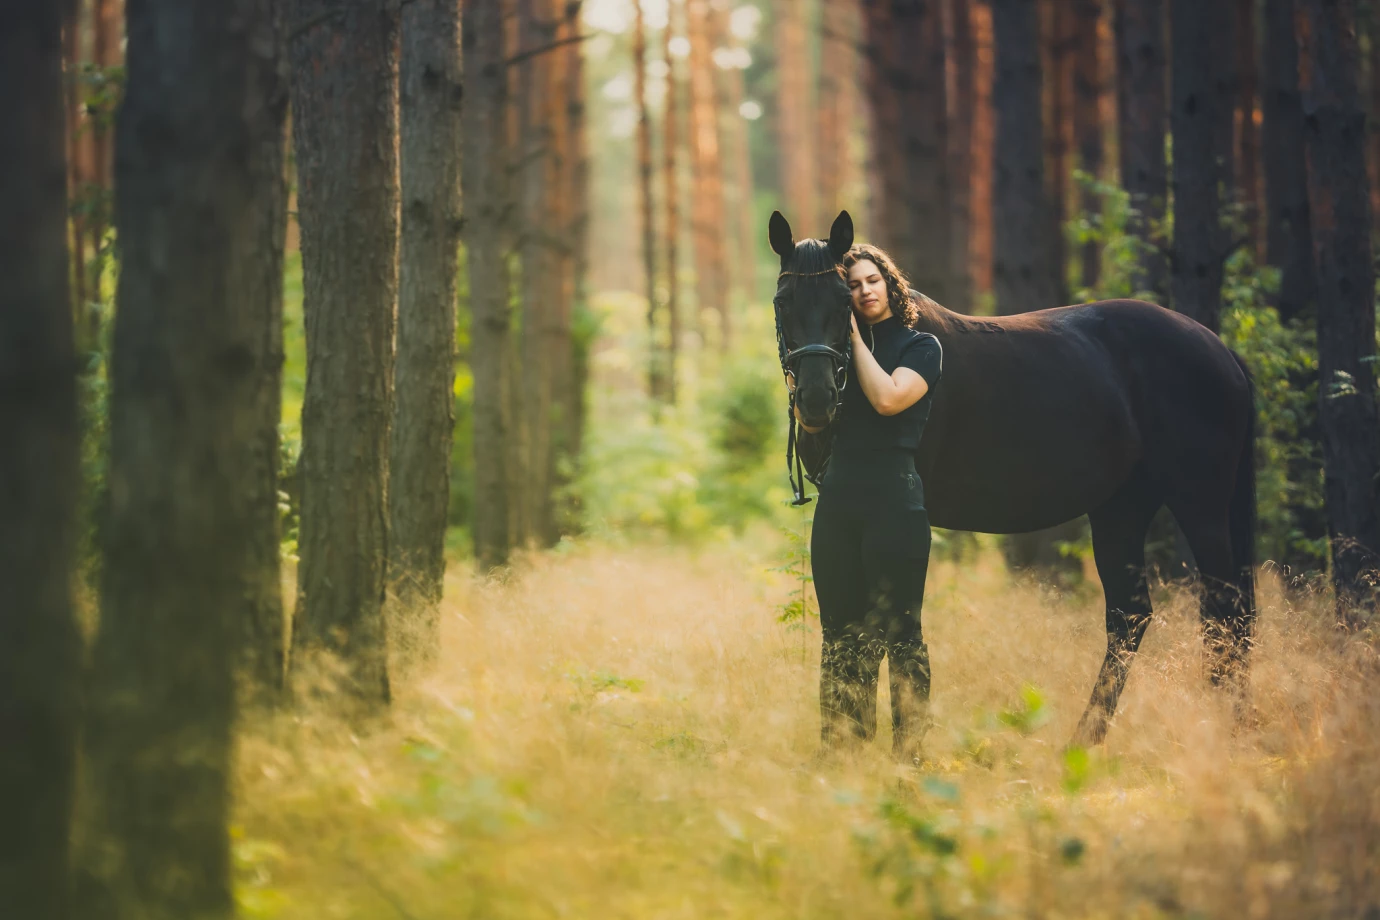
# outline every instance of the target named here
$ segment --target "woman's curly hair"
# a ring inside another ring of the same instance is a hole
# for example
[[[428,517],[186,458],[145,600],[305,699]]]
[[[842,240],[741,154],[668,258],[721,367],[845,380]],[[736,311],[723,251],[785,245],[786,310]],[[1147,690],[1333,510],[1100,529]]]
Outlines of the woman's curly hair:
[[[857,244],[848,250],[843,259],[843,266],[846,274],[859,261],[868,260],[876,264],[886,284],[889,306],[893,315],[897,317],[903,325],[910,327],[914,325],[918,317],[918,305],[911,295],[909,281],[904,273],[884,250],[868,244]]]

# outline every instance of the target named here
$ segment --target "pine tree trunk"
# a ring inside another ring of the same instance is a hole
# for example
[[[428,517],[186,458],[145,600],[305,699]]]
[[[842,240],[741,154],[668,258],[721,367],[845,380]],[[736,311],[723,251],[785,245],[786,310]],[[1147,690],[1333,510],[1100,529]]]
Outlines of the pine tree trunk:
[[[995,47],[995,79],[993,94],[996,123],[993,217],[995,236],[993,281],[998,315],[1007,315],[1056,306],[1055,266],[1052,261],[1049,228],[1052,223],[1044,178],[1045,153],[1041,103],[1041,74],[1035,5],[1027,0],[992,0]],[[1076,534],[1077,522],[1033,533],[1014,535],[1006,541],[1006,560],[1016,568],[1034,567],[1048,573],[1070,567],[1058,551],[1056,542]]]
[[[903,117],[895,80],[896,66],[894,59],[897,41],[893,33],[892,0],[862,0],[864,46],[862,75],[869,104],[870,196],[874,230],[871,235],[905,264],[901,248],[909,233],[909,217],[901,196],[907,179],[905,151],[901,139]]]
[[[1267,261],[1282,271],[1277,307],[1281,319],[1286,321],[1310,313],[1316,294],[1304,148],[1304,117],[1298,82],[1298,46],[1294,31],[1294,0],[1265,0],[1265,33],[1266,91],[1264,99],[1263,143],[1266,203]]]
[[[805,4],[799,0],[773,0],[777,85],[777,152],[781,165],[783,212],[808,234],[823,233],[817,211],[817,178],[813,133],[810,129],[812,98],[810,90],[810,64],[805,17]]]
[[[553,375],[548,348],[557,305],[559,268],[549,229],[555,184],[554,123],[558,98],[552,91],[552,72],[557,60],[553,52],[547,50],[524,58],[517,68],[519,136],[519,172],[520,252],[521,339],[512,373],[515,429],[521,432],[522,462],[513,468],[521,478],[510,480],[510,494],[521,497],[521,542],[545,546],[555,543],[551,492],[552,408]],[[549,0],[517,0],[519,54],[550,47],[560,26]]]
[[[1067,0],[1046,0],[1040,6],[1042,87],[1045,151],[1045,173],[1049,206],[1046,232],[1049,236],[1056,297],[1050,305],[1062,305],[1072,300],[1068,285],[1069,259],[1067,231],[1074,136],[1073,107],[1074,54],[1072,11]]]
[[[1255,15],[1257,0],[1236,0],[1233,23],[1236,46],[1236,77],[1234,173],[1249,245],[1255,250],[1260,236],[1260,154],[1259,131],[1256,123],[1257,97],[1259,88]]]
[[[400,153],[401,226],[395,380],[396,409],[391,432],[389,499],[389,581],[400,605],[398,646],[430,660],[439,648],[439,612],[445,568],[444,544],[449,502],[449,471],[454,421],[455,304],[460,220],[461,71],[459,6],[445,0],[415,0],[401,8]]]
[[[641,0],[633,0],[634,11],[632,45],[635,102],[638,115],[636,134],[642,260],[644,277],[648,344],[647,357],[648,394],[655,402],[666,398],[663,390],[664,360],[662,336],[658,321],[656,271],[655,217],[653,186],[652,126],[646,88],[647,54],[646,32]]]
[[[873,141],[882,185],[884,243],[906,269],[913,286],[943,304],[952,299],[951,223],[942,8],[939,0],[917,3],[906,0],[874,0],[867,7],[868,81],[876,110]]]
[[[1130,232],[1142,242],[1132,288],[1158,303],[1168,302],[1169,287],[1162,229],[1166,212],[1168,185],[1165,145],[1167,89],[1165,9],[1163,0],[1121,0],[1118,6],[1117,27],[1121,178],[1135,213],[1128,222]]]
[[[1218,188],[1230,187],[1231,129],[1235,96],[1231,55],[1221,53],[1220,47],[1231,47],[1232,13],[1227,3],[1202,3],[1197,0],[1171,0],[1172,102],[1171,114],[1174,205],[1174,248],[1172,286],[1174,308],[1215,332],[1219,330],[1223,265],[1230,244],[1221,221],[1222,202]]]
[[[667,66],[666,82],[667,88],[664,112],[662,154],[662,182],[664,206],[664,220],[662,230],[662,246],[665,257],[667,342],[668,346],[666,365],[666,398],[673,405],[677,399],[677,369],[681,346],[681,326],[678,270],[680,213],[677,156],[681,133],[682,103],[681,81],[671,48],[677,4],[669,3],[667,24],[663,31],[662,54]]]
[[[79,2],[67,2],[63,11],[62,41],[64,78],[65,138],[68,201],[70,207],[78,203],[84,192],[85,178],[82,174],[80,149],[85,135],[80,78],[81,59],[81,7]],[[80,211],[74,208],[69,218],[72,295],[78,353],[90,352],[98,348],[98,341],[89,335],[90,323],[87,289],[86,230]]]
[[[569,245],[569,300],[562,304],[560,334],[552,343],[557,356],[554,391],[556,424],[553,457],[557,468],[553,480],[566,498],[558,509],[557,524],[561,533],[576,533],[580,526],[579,496],[563,489],[577,476],[582,456],[589,346],[592,328],[587,303],[589,206],[588,181],[589,172],[585,122],[585,87],[583,49],[579,43],[565,46],[562,72],[565,107],[564,144],[566,217],[563,234]],[[581,1],[565,3],[567,36],[579,34]]]
[[[1104,157],[1102,123],[1100,109],[1102,90],[1102,72],[1099,56],[1100,45],[1098,30],[1102,4],[1100,0],[1077,0],[1072,9],[1074,45],[1073,56],[1073,127],[1080,169],[1095,179],[1102,179]],[[1082,245],[1079,255],[1081,285],[1087,289],[1094,289],[1100,281],[1101,245],[1095,240],[1089,240]],[[1102,213],[1101,198],[1093,191],[1084,187],[1079,190],[1079,207],[1086,220]]]
[[[994,241],[993,285],[998,315],[1008,315],[1057,305],[1055,270],[1049,231],[1052,222],[1044,178],[1044,148],[1041,112],[1041,75],[1034,5],[1026,0],[992,0],[995,47],[995,77],[992,96],[995,115],[995,144],[993,209]]]
[[[725,101],[723,106],[721,123],[728,146],[728,171],[732,188],[732,213],[730,221],[734,229],[732,250],[736,261],[736,268],[729,270],[742,303],[752,303],[757,294],[756,279],[756,254],[762,231],[754,219],[752,174],[747,121],[740,113],[745,97],[745,82],[742,70],[734,66],[721,72]],[[716,31],[723,41],[728,42],[727,11],[715,11]]]
[[[242,238],[234,260],[243,268],[235,274],[232,302],[247,313],[241,320],[254,333],[256,348],[256,428],[249,441],[253,491],[245,494],[254,518],[245,566],[243,672],[246,700],[257,705],[275,705],[284,692],[286,628],[282,593],[278,474],[280,459],[279,426],[281,421],[283,357],[283,265],[287,222],[286,125],[289,88],[282,6],[275,0],[255,0],[264,14],[255,22],[251,53],[252,91],[263,106],[256,110],[250,158],[253,232]]]
[[[342,8],[327,0],[292,0],[289,21],[298,24],[290,45],[293,125],[297,170],[308,372],[302,412],[301,513],[297,604],[293,624],[294,671],[311,665],[309,657],[323,651],[339,657],[346,669],[340,689],[366,707],[388,702],[389,693],[383,604],[387,547],[387,489],[395,314],[398,289],[398,6],[388,0],[374,0]]]
[[[1325,503],[1331,540],[1334,586],[1337,592],[1339,621],[1360,628],[1374,605],[1374,579],[1380,547],[1380,414],[1376,406],[1374,280],[1370,244],[1369,192],[1365,166],[1365,119],[1357,86],[1358,52],[1354,35],[1354,3],[1297,0],[1296,24],[1299,47],[1299,75],[1305,122],[1305,142],[1310,210],[1318,288],[1317,315],[1320,413],[1325,474]]]
[[[694,188],[692,196],[692,236],[694,241],[698,308],[702,316],[706,310],[717,312],[720,322],[718,353],[726,354],[731,344],[731,324],[725,288],[726,256],[724,241],[725,212],[722,154],[715,101],[714,70],[711,54],[708,0],[687,0],[687,30],[690,41],[690,142]]]
[[[945,56],[948,88],[946,110],[948,149],[948,177],[950,196],[950,268],[951,288],[949,308],[968,313],[973,312],[972,233],[972,179],[971,170],[976,102],[977,57],[972,17],[972,0],[945,0]]]
[[[10,127],[0,139],[0,350],[0,512],[0,577],[5,599],[0,605],[0,734],[6,750],[0,757],[0,809],[6,827],[0,837],[0,903],[15,917],[68,918],[67,880],[78,710],[79,646],[72,595],[79,442],[72,313],[69,299],[61,16],[57,3],[31,3],[0,6],[0,123]]]
[[[467,0],[462,9],[463,82],[466,98],[462,111],[462,193],[464,205],[463,227],[470,292],[471,326],[471,365],[474,381],[475,518],[473,527],[475,554],[482,570],[506,564],[511,546],[510,505],[506,468],[511,432],[508,404],[509,305],[505,255],[507,182],[506,108],[507,97],[501,0]]]
[[[262,477],[254,459],[261,446],[263,378],[276,372],[263,346],[267,306],[242,302],[252,294],[269,299],[258,284],[266,270],[265,246],[253,239],[265,226],[263,147],[273,136],[267,67],[275,64],[267,0],[230,0],[200,3],[193,18],[177,0],[149,0],[130,9],[128,83],[116,130],[117,223],[122,257],[111,365],[109,495],[100,626],[94,645],[85,737],[88,785],[83,915],[152,918],[229,917],[233,913],[228,819],[237,650],[244,634],[246,566],[261,525]]]
[[[995,115],[992,96],[995,74],[995,45],[990,4],[976,1],[971,7],[976,60],[974,95],[973,139],[969,172],[971,186],[970,197],[970,212],[972,223],[972,241],[971,270],[976,291],[986,294],[993,290],[993,258],[994,246],[993,191],[995,144]]]

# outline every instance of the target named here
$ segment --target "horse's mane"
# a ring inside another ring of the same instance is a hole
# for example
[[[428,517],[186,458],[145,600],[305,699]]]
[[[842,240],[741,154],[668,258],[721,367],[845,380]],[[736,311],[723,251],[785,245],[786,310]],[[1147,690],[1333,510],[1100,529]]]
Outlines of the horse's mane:
[[[826,272],[839,264],[825,240],[807,239],[798,241],[786,270],[801,275],[807,275]]]

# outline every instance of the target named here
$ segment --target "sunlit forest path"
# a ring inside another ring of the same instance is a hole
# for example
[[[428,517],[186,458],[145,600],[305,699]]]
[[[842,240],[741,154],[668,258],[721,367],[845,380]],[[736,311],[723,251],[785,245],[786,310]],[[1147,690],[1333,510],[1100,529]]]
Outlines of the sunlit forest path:
[[[241,747],[234,829],[241,906],[248,916],[384,918],[497,917],[808,917],[949,915],[975,906],[1030,916],[1237,916],[1228,906],[1284,897],[1305,905],[1340,888],[1359,892],[1375,884],[1364,831],[1365,773],[1345,773],[1345,725],[1367,707],[1349,670],[1324,645],[1318,610],[1292,608],[1267,586],[1254,676],[1262,729],[1233,736],[1223,701],[1203,679],[1196,617],[1185,597],[1159,592],[1159,609],[1104,752],[1063,754],[1102,654],[1102,612],[1094,590],[1064,597],[1012,584],[996,556],[975,565],[935,564],[924,612],[934,668],[934,717],[922,771],[891,762],[888,730],[857,756],[817,759],[818,626],[779,623],[800,582],[746,543],[708,548],[588,545],[521,560],[502,581],[449,575],[443,611],[441,656],[433,672],[401,682],[390,726],[365,737],[311,711],[251,727]]]

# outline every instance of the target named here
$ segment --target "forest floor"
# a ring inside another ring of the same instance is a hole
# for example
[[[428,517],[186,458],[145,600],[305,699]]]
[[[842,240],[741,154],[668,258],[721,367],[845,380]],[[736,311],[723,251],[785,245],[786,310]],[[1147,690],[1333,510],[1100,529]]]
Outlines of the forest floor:
[[[399,678],[390,721],[359,733],[323,714],[297,712],[246,727],[240,749],[234,830],[238,897],[245,916],[296,918],[598,917],[603,918],[1016,916],[1035,917],[1372,917],[1380,907],[1380,697],[1360,643],[1341,650],[1330,637],[1320,599],[1292,604],[1265,578],[1253,677],[1258,726],[1234,733],[1226,701],[1204,680],[1192,597],[1181,591],[1158,591],[1157,612],[1104,748],[1065,752],[1105,648],[1099,591],[1060,596],[1012,581],[992,552],[964,565],[938,561],[932,570],[923,620],[934,668],[933,728],[921,768],[897,766],[889,756],[889,729],[857,756],[818,759],[818,624],[782,625],[779,613],[800,585],[743,544],[708,549],[584,545],[522,561],[503,582],[452,575],[443,612],[443,652],[434,668]]]

